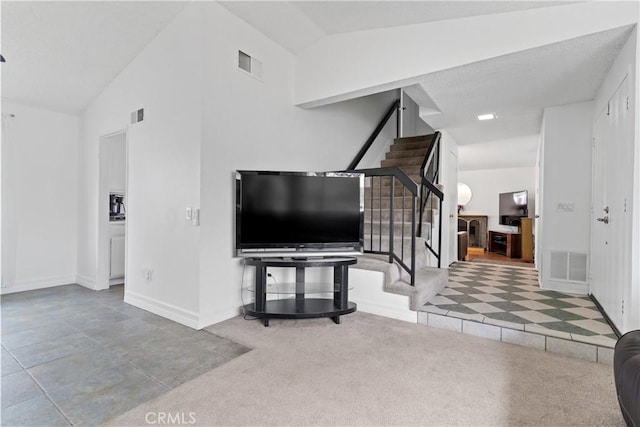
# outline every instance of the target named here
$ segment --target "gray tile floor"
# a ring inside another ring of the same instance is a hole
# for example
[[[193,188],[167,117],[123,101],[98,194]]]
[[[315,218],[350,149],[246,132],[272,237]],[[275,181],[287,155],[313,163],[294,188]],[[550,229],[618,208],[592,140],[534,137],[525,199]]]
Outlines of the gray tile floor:
[[[98,425],[226,362],[247,352],[249,348],[203,331],[197,331],[129,305],[123,302],[123,286],[116,286],[107,291],[91,291],[76,284],[1,296],[1,426],[38,426]]]

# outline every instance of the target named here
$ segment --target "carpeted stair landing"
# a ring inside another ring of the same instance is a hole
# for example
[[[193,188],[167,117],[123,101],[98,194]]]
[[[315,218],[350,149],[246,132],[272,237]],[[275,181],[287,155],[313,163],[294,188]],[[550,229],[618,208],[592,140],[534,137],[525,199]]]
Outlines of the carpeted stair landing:
[[[417,311],[444,288],[448,281],[448,269],[428,267],[428,254],[424,243],[424,239],[416,238],[416,265],[415,286],[411,286],[409,274],[396,263],[388,263],[388,256],[368,254],[358,257],[358,263],[350,268],[383,272],[384,276],[383,290],[390,293],[409,296],[410,310]],[[410,265],[410,255],[406,255],[404,262]]]

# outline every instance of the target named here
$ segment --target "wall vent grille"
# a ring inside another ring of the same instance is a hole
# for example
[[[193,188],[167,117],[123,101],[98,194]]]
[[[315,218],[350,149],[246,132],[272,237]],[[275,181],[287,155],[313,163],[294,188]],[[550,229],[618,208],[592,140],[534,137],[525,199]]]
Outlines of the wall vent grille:
[[[134,124],[140,122],[144,120],[144,110],[145,109],[141,108],[132,112],[131,113],[131,124]]]
[[[554,280],[572,282],[587,283],[587,254],[585,253],[570,252],[566,251],[550,251],[550,279]]]
[[[246,72],[259,79],[262,79],[263,70],[263,66],[262,62],[251,56],[242,51],[238,51],[238,68]]]

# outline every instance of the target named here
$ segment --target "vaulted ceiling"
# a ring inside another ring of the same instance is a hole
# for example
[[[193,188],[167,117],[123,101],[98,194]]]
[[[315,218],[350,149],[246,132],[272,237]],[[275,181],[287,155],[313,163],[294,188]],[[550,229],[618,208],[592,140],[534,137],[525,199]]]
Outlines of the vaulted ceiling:
[[[77,113],[99,94],[185,6],[185,2],[125,1],[3,1],[1,5],[1,52],[7,62],[2,64],[2,97],[18,102],[62,112]]]
[[[566,4],[576,1],[555,1],[224,1],[220,2],[223,6],[256,28],[293,53],[298,53],[323,37],[335,34],[461,18],[466,17],[500,13]]]
[[[155,1],[130,2],[126,1],[28,2],[3,0],[1,6],[1,52],[8,61],[2,64],[2,98],[59,111],[74,113],[82,111],[185,6],[187,2]],[[447,129],[461,145],[506,143],[522,136],[532,145],[532,136],[539,133],[543,107],[591,100],[632,28],[628,26],[469,64],[428,74],[408,92],[423,108],[423,119],[436,129]],[[249,1],[220,2],[227,9],[256,28],[294,54],[301,52],[323,38],[336,34],[494,14],[506,14],[579,2],[544,1]],[[477,122],[476,114],[495,111],[500,119],[491,122]]]

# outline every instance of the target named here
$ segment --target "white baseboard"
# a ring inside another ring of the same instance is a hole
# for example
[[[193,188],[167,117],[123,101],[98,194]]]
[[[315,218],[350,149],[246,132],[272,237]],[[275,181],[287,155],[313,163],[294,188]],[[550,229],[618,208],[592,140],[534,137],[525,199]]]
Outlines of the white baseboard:
[[[383,305],[372,301],[360,300],[355,301],[357,304],[357,311],[360,311],[368,313],[413,323],[417,323],[417,313],[408,309],[409,308],[404,309],[393,306]],[[407,296],[407,307],[409,304]]]
[[[72,284],[76,283],[76,275],[64,275],[62,276],[54,276],[43,278],[24,280],[17,281],[9,286],[0,288],[0,294],[7,294],[27,291]]]
[[[91,277],[78,274],[76,277],[76,283],[82,286],[95,291],[95,287],[96,279]]]
[[[555,281],[551,280],[548,280],[543,284],[541,280],[540,285],[541,289],[569,293],[584,295],[588,295],[589,288],[588,284],[584,284],[568,282]]]
[[[129,291],[125,289],[124,302],[171,320],[177,322],[194,329],[200,329],[198,314],[145,296]]]
[[[242,310],[241,307],[230,307],[222,311],[201,316],[199,323],[199,329],[230,319],[242,314]]]

